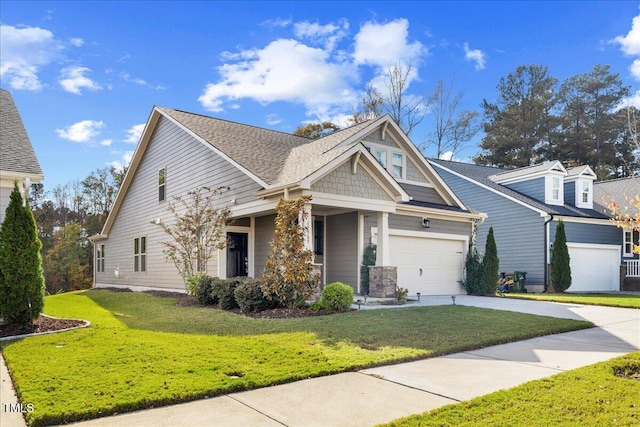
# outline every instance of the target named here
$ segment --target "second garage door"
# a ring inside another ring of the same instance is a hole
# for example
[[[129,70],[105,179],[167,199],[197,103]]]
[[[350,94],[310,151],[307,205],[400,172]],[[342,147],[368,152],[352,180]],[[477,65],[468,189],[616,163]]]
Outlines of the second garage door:
[[[606,291],[620,291],[620,279],[619,281],[621,259],[620,254],[620,247],[615,245],[600,245],[568,243],[572,281],[571,285],[566,291],[571,292]]]
[[[460,294],[464,292],[460,283],[462,279],[464,262],[464,241],[408,236],[390,235],[390,245],[391,265],[398,267],[398,286],[408,289],[410,295],[415,295],[418,291],[423,295],[445,295]]]

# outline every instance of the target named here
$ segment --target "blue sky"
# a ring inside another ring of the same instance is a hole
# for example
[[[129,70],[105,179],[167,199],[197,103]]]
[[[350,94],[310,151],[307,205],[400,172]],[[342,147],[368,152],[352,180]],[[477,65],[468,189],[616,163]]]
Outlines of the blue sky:
[[[428,95],[439,78],[464,91],[464,107],[479,111],[482,100],[495,101],[498,81],[520,65],[545,65],[558,80],[591,70],[595,64],[608,64],[632,90],[631,103],[640,107],[640,1],[516,1],[348,2],[138,1],[4,1],[0,2],[0,54],[1,88],[11,90],[43,169],[46,189],[86,177],[93,169],[124,164],[130,159],[142,127],[154,104],[288,132],[307,121],[330,120],[339,122],[351,114],[366,84],[375,80],[390,63],[412,63],[416,71],[409,86],[409,94]],[[429,116],[410,137],[421,144],[430,127]],[[464,160],[476,153],[480,137],[458,156]]]

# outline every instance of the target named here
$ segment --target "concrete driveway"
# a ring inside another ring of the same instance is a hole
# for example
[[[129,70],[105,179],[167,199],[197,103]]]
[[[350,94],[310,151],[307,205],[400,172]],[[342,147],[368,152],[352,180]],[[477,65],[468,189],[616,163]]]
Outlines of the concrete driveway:
[[[73,424],[77,426],[303,426],[370,426],[518,385],[525,382],[606,360],[640,349],[640,310],[527,301],[504,298],[456,296],[456,304],[591,321],[596,324],[595,328],[543,337],[435,358],[300,381],[293,383],[176,405],[114,416]],[[452,304],[451,297],[423,297],[419,305]],[[381,306],[363,306],[362,309],[381,309]]]

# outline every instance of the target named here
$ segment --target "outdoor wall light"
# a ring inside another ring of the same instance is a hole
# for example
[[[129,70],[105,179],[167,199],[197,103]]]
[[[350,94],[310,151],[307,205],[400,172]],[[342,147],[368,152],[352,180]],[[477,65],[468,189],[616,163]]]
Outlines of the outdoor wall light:
[[[418,301],[420,301],[421,293],[419,292],[417,292]]]
[[[423,217],[422,220],[423,229],[424,228],[430,228],[430,220],[427,218]]]
[[[451,298],[454,306],[455,305],[457,304],[455,304],[456,296],[451,296]]]

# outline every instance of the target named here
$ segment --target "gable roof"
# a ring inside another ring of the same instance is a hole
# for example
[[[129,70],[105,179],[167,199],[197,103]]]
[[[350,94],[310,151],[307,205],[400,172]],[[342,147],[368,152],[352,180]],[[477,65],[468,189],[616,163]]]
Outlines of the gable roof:
[[[5,172],[12,172],[20,174],[31,175],[35,178],[39,179],[43,178],[42,170],[17,108],[10,92],[0,88],[0,171]]]
[[[614,201],[623,207],[628,197],[636,197],[640,196],[640,177],[629,177],[597,182],[594,182],[593,186],[594,192],[593,201],[594,209],[606,215],[610,215],[610,211],[606,207],[610,202]]]
[[[533,177],[549,171],[554,171],[566,173],[565,169],[559,161],[554,161],[552,162],[545,162],[541,164],[528,166],[515,169],[503,169],[495,168],[500,171],[490,177],[492,181],[499,183],[518,181],[522,178],[529,177],[529,176]]]
[[[565,178],[565,182],[567,179],[572,180],[577,177],[584,176],[589,177],[595,179],[596,175],[594,171],[587,164],[582,166],[574,167],[567,170],[567,174]]]
[[[492,190],[496,193],[525,205],[541,213],[561,216],[585,218],[598,219],[608,219],[608,216],[593,209],[583,209],[567,204],[560,206],[550,205],[507,187],[496,182],[491,178],[506,170],[500,168],[450,161],[435,159],[429,159],[430,163],[436,166],[467,178],[467,180],[473,181]]]

